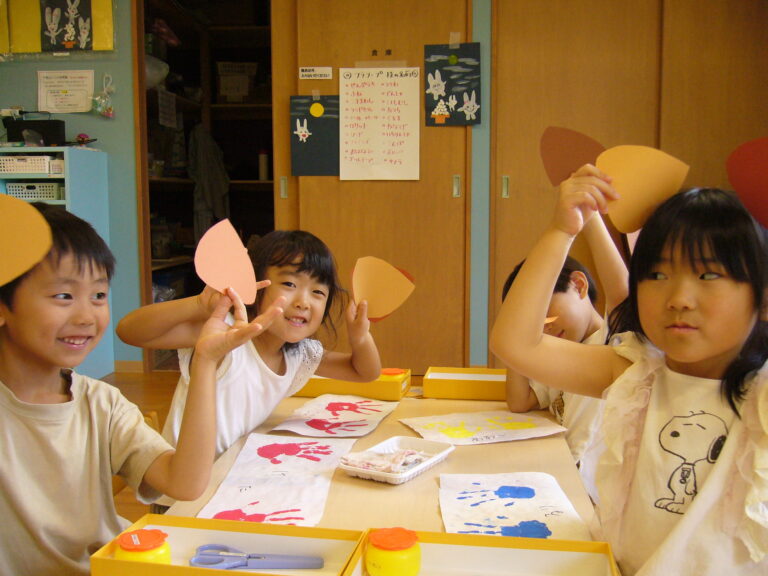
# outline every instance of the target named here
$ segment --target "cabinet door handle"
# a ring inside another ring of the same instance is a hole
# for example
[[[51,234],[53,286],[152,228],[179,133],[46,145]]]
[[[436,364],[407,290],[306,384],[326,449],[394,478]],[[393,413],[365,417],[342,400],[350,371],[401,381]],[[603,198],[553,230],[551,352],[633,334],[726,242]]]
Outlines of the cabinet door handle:
[[[452,175],[452,198],[459,198],[462,196],[461,189],[461,175]]]
[[[281,176],[279,179],[279,195],[281,199],[288,199],[288,180],[286,176]]]
[[[503,175],[501,185],[501,197],[505,199],[509,198],[509,175]]]

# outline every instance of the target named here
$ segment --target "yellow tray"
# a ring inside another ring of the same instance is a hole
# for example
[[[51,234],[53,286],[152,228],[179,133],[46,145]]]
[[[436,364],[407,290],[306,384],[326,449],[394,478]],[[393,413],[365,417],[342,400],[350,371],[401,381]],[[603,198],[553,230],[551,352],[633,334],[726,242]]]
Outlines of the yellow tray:
[[[510,574],[524,574],[528,576],[569,576],[578,575],[601,576],[620,576],[609,543],[601,542],[536,539],[531,538],[426,532],[417,532],[421,550],[421,568],[418,576],[463,576],[469,574],[481,574],[485,576],[506,576]],[[367,531],[363,536],[362,544],[354,553],[342,576],[362,576],[367,573],[363,570],[365,545],[368,535]]]
[[[279,570],[273,573],[259,571],[259,574],[318,576],[338,576],[343,573],[352,555],[362,540],[362,532],[354,531],[280,525],[147,514],[126,530],[130,531],[145,528],[157,528],[166,533],[171,552],[172,564],[153,564],[113,558],[117,545],[116,539],[108,543],[91,556],[91,576],[134,576],[138,574],[152,576],[205,575],[217,574],[209,568],[192,567],[187,564],[198,546],[213,543],[229,545],[244,552],[267,552],[277,554],[296,554],[324,557],[323,569]]]
[[[385,369],[382,374],[377,380],[365,383],[354,382],[313,376],[303,388],[293,395],[296,396],[316,397],[325,394],[354,395],[375,399],[389,401],[398,401],[407,394],[411,383],[411,369]],[[395,374],[386,374],[387,370],[403,370]]]
[[[506,400],[506,369],[498,369],[478,367],[469,368],[453,367],[429,367],[423,378],[423,397],[428,398],[442,398],[480,400]]]

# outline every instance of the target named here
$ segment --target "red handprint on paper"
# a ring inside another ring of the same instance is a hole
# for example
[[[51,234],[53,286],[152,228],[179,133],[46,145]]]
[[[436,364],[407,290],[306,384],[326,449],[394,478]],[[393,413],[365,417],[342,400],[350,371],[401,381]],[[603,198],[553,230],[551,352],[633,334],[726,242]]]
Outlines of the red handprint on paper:
[[[277,458],[280,456],[294,456],[318,462],[322,459],[315,455],[328,455],[334,453],[329,445],[320,445],[316,442],[302,442],[300,443],[275,443],[262,446],[257,449],[257,454],[275,464],[280,464],[283,462]]]
[[[322,419],[312,419],[306,421],[306,425],[329,434],[336,434],[335,430],[346,431],[353,432],[355,427],[363,427],[368,425],[366,421],[333,422]]]
[[[292,516],[278,518],[273,516],[294,512],[301,512],[301,509],[291,509],[283,510],[267,513],[246,513],[245,508],[226,510],[217,513],[213,518],[220,519],[242,521],[261,523],[267,522],[271,523],[282,522],[293,520],[304,520],[304,517]],[[259,503],[259,501],[255,501],[246,506],[253,506]],[[287,523],[291,525],[296,524],[292,522]]]
[[[376,408],[382,405],[374,403],[370,400],[364,400],[357,402],[331,402],[326,405],[325,409],[335,417],[339,417],[339,412],[348,411],[361,414],[365,414],[364,410],[371,412],[380,412],[382,411]]]

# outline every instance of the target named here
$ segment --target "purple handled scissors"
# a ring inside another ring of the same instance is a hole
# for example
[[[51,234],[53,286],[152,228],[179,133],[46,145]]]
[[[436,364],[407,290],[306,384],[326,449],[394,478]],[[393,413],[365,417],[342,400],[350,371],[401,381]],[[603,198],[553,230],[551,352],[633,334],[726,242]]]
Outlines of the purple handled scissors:
[[[245,553],[229,546],[216,544],[208,544],[197,547],[196,554],[190,560],[190,566],[224,569],[302,569],[323,568],[324,564],[323,558],[315,556],[310,556],[271,554]]]

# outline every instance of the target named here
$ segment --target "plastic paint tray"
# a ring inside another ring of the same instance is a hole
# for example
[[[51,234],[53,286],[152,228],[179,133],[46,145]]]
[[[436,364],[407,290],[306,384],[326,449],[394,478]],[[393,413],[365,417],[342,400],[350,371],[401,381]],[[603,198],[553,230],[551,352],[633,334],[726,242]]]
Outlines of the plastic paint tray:
[[[345,471],[348,475],[393,484],[400,484],[408,481],[445,459],[454,448],[453,444],[427,440],[421,438],[405,436],[394,436],[364,451],[373,452],[383,454],[389,454],[406,449],[416,450],[431,455],[426,460],[407,470],[399,473],[392,473],[356,467],[342,463],[338,466]]]

